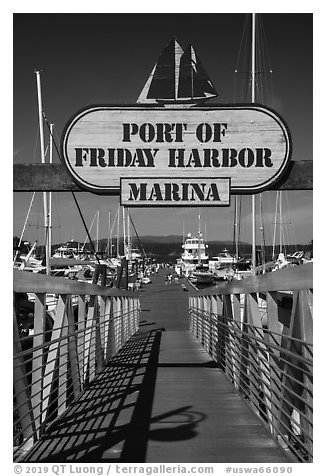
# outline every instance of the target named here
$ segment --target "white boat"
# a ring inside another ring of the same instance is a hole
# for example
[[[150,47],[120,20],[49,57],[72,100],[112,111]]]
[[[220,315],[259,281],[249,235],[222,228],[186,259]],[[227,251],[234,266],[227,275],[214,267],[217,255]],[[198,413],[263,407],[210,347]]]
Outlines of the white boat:
[[[231,268],[235,265],[237,264],[238,260],[235,256],[232,256],[226,248],[223,251],[216,256],[212,257],[209,261],[209,269],[214,272],[216,270],[220,269]]]
[[[215,278],[214,273],[213,273],[208,269],[208,265],[197,265],[195,269],[196,270],[192,272],[191,277],[194,278],[194,282],[199,285],[206,285],[211,284],[214,282]]]
[[[195,271],[197,266],[199,265],[208,270],[208,260],[207,245],[205,244],[201,234],[199,231],[198,236],[193,236],[189,233],[182,247],[184,251],[181,256],[181,260],[180,265],[181,273],[187,277]]]
[[[37,243],[37,240],[30,249],[27,254],[21,254],[17,251],[14,261],[14,268],[26,271],[30,271],[36,273],[41,272],[46,268],[42,264],[43,259],[38,259],[35,255],[35,251]],[[27,242],[25,242],[24,245],[29,247],[31,245]]]
[[[127,248],[126,249],[126,259],[130,262],[134,262],[142,260],[143,258],[138,248],[131,248],[131,246]]]
[[[55,258],[64,258],[79,259],[80,254],[79,245],[80,244],[75,241],[71,240],[56,249],[52,257]]]

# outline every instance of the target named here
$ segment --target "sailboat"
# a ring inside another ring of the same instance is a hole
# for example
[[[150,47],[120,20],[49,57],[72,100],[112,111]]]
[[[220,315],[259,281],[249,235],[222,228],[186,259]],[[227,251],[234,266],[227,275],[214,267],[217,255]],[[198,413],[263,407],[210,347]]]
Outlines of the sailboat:
[[[194,47],[190,44],[184,51],[177,39],[173,38],[161,53],[143,89],[138,98],[137,103],[189,104],[194,103],[203,102],[218,95],[214,86],[203,67],[199,58],[195,51]]]

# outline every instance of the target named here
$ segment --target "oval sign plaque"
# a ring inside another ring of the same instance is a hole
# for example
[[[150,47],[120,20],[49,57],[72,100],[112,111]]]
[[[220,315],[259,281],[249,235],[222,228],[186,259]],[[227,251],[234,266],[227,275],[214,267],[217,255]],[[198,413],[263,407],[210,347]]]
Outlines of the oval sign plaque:
[[[127,177],[155,179],[164,176],[168,180],[181,177],[188,179],[210,178],[211,179],[230,178],[230,193],[256,193],[267,189],[282,176],[291,158],[291,140],[288,128],[280,116],[268,108],[256,104],[240,105],[188,107],[134,106],[93,106],[79,111],[67,124],[63,133],[61,143],[62,158],[74,180],[84,189],[97,193],[120,194],[120,180]]]

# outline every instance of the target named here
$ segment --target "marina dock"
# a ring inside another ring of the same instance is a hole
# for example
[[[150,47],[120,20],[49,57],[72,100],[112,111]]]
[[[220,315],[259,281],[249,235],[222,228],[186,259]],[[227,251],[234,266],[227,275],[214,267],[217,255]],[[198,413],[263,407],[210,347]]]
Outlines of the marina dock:
[[[161,269],[158,276],[152,277],[152,283],[143,287],[140,292],[141,311],[138,330],[101,372],[44,434],[23,461],[52,462],[130,462],[162,463],[166,462],[193,463],[207,462],[218,463],[228,462],[283,463],[291,461],[268,432],[261,419],[256,416],[193,334],[189,332],[188,297],[189,293],[182,288],[184,283],[190,291],[190,285],[182,279],[177,283],[165,283],[166,269]]]

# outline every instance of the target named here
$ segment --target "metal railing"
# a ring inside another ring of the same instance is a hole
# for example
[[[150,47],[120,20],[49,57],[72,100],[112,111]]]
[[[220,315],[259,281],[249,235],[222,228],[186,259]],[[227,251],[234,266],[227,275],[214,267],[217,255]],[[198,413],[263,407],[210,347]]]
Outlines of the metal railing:
[[[189,300],[190,329],[221,368],[234,387],[266,425],[274,438],[278,441],[291,458],[300,462],[311,462],[313,442],[312,420],[312,371],[313,357],[312,334],[312,285],[313,264],[308,264],[281,270],[261,276],[257,276],[192,294]]]
[[[110,361],[128,340],[139,328],[140,301],[136,293],[101,286],[19,271],[14,271],[14,342],[13,351],[14,365],[13,369],[14,381],[14,459],[21,460],[26,453],[40,438],[48,427],[66,410],[68,406],[98,374],[106,363]],[[55,310],[50,313],[47,309],[47,294],[53,302],[53,294],[55,294],[57,303]],[[34,293],[33,303],[27,300],[27,293]]]

